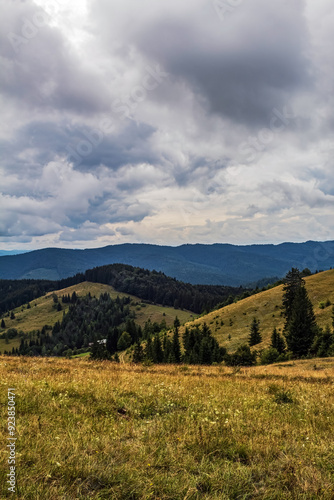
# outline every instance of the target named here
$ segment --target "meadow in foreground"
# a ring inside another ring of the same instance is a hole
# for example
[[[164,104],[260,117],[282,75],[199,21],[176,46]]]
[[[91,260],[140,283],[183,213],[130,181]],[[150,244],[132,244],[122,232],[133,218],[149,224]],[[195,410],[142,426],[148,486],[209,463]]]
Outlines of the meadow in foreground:
[[[1,401],[1,498],[38,499],[137,499],[330,499],[334,499],[334,359],[316,359],[269,366],[235,369],[222,366],[206,367],[175,365],[146,366],[92,361],[83,359],[37,358],[13,358],[1,356],[0,361]],[[7,429],[7,387],[16,388],[17,447],[17,491],[15,495],[7,491],[6,476],[8,472]]]

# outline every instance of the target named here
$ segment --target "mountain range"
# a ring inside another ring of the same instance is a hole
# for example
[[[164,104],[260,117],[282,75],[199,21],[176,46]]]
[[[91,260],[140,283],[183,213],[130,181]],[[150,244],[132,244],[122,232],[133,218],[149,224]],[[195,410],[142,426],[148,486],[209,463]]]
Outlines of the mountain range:
[[[304,243],[292,243],[253,245],[211,244],[187,244],[175,247],[146,244],[121,244],[92,249],[71,249],[49,248],[32,251],[16,255],[0,256],[0,279],[40,279],[59,280],[94,267],[114,263],[122,263],[152,270],[162,271],[167,275],[182,281],[194,284],[212,284],[236,286],[253,284],[262,281],[264,285],[284,276],[292,266],[301,269],[308,268],[312,271],[330,269],[334,264],[334,241],[320,242],[308,241]]]

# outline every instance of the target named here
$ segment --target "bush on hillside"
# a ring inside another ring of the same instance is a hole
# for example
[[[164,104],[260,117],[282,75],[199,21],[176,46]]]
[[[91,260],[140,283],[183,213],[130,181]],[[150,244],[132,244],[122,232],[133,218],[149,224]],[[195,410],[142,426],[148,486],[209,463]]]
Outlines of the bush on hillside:
[[[251,366],[255,365],[256,361],[256,352],[251,352],[250,347],[246,344],[239,346],[235,353],[231,354],[226,354],[224,358],[225,364],[228,366]]]

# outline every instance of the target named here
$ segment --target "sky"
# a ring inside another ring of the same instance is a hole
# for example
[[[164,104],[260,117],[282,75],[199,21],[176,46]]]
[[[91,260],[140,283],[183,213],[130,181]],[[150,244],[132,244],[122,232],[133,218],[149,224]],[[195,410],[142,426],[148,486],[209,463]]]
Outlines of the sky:
[[[1,115],[0,132],[0,250],[33,249],[49,247],[88,248],[131,242],[179,245],[186,243],[279,243],[285,241],[334,240],[334,57],[334,3],[330,0],[211,0],[74,0],[0,0]]]

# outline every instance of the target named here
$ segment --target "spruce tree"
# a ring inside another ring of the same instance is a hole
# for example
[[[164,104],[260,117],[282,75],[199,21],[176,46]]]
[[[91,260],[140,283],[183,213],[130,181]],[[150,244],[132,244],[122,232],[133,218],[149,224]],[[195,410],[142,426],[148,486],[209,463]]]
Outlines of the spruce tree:
[[[295,296],[297,292],[300,288],[304,286],[304,280],[302,279],[301,274],[297,268],[292,268],[287,274],[284,281],[283,292],[283,312],[286,322],[286,326],[290,321],[293,310],[293,304]]]
[[[116,328],[109,328],[108,333],[106,347],[110,354],[114,354],[117,350],[117,344],[119,336],[119,332],[118,328],[114,327]],[[87,333],[87,337],[89,338],[89,336]]]
[[[285,328],[285,335],[288,349],[297,357],[300,357],[308,355],[318,331],[312,306],[306,290],[303,285],[296,290],[289,314],[289,321],[287,321]]]
[[[160,337],[158,333],[154,337],[152,345],[152,350],[153,362],[156,363],[162,363],[164,358],[163,353]]]
[[[172,343],[172,351],[170,359],[174,360],[171,362],[180,363],[181,359],[181,351],[179,337],[179,333],[177,325],[174,330],[173,338]]]
[[[153,361],[152,345],[152,341],[151,337],[148,337],[145,348],[144,353],[146,361],[147,360]]]
[[[253,346],[256,345],[262,341],[262,336],[259,329],[259,320],[255,317],[254,316],[250,329],[249,341],[248,339],[249,346]]]
[[[203,364],[208,365],[212,364],[212,354],[213,356],[212,346],[210,342],[210,338],[208,336],[204,336],[201,341],[199,351],[199,358],[200,364]]]

